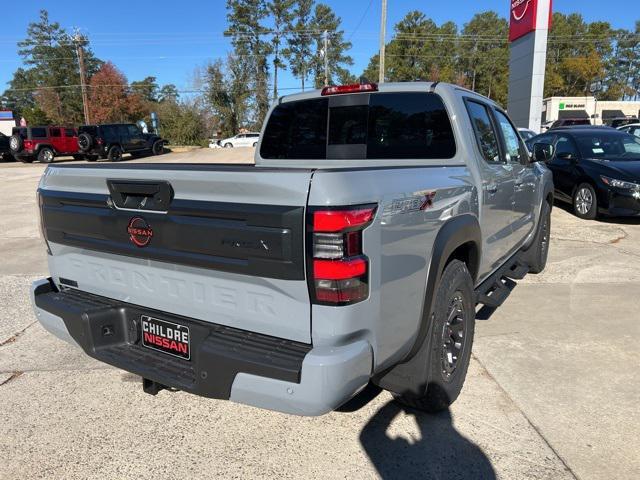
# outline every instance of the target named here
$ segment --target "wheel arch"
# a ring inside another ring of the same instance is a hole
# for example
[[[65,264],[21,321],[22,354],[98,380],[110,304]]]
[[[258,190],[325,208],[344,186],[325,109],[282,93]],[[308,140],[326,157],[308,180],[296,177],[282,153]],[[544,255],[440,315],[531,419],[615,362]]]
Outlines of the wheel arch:
[[[433,245],[426,282],[426,286],[420,322],[413,346],[401,362],[374,377],[373,382],[383,388],[398,393],[404,393],[409,392],[419,396],[428,384],[428,353],[430,349],[430,342],[425,340],[429,338],[432,330],[432,310],[438,283],[446,266],[453,260],[461,260],[466,264],[475,285],[478,278],[482,252],[482,238],[480,226],[477,217],[471,214],[462,214],[447,221],[439,230]]]

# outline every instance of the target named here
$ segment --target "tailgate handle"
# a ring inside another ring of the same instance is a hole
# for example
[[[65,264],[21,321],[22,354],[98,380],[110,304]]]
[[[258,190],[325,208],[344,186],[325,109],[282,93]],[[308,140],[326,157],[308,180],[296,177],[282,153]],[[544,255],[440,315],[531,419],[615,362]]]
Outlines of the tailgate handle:
[[[166,181],[137,181],[115,180],[107,180],[107,183],[113,205],[117,208],[121,209],[151,211],[159,211],[166,212],[173,198],[174,193],[170,183]]]

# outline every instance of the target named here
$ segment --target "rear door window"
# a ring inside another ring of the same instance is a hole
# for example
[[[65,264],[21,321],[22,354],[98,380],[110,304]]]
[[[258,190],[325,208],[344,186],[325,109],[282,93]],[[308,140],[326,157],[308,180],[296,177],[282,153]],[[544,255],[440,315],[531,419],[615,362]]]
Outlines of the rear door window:
[[[466,104],[480,151],[485,161],[491,164],[497,164],[502,163],[497,135],[492,123],[488,107],[478,102],[474,101],[468,100]]]
[[[31,138],[45,138],[47,137],[47,133],[46,128],[42,127],[34,127],[36,128],[31,128]]]
[[[58,128],[50,128],[50,136],[56,138],[61,137],[61,130]]]

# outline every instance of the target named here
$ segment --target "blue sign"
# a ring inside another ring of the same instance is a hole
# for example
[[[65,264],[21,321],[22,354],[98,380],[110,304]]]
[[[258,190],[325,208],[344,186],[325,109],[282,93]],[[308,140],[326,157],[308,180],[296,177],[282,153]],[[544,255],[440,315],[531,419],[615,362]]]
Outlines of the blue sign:
[[[14,119],[12,111],[0,111],[0,120],[12,120]]]

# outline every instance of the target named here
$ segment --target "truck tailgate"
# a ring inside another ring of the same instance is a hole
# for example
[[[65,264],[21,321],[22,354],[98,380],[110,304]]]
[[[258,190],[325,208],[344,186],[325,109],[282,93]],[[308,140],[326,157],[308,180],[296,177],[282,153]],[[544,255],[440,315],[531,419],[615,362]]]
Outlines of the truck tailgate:
[[[110,165],[50,166],[41,180],[39,191],[44,234],[50,247],[49,266],[54,282],[95,294],[153,309],[281,338],[310,343],[310,301],[305,275],[304,236],[305,210],[312,171],[304,169],[274,169],[246,166],[171,164],[144,164]]]

